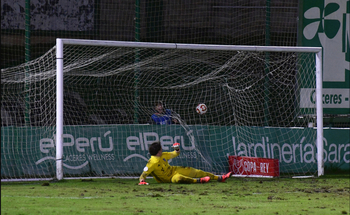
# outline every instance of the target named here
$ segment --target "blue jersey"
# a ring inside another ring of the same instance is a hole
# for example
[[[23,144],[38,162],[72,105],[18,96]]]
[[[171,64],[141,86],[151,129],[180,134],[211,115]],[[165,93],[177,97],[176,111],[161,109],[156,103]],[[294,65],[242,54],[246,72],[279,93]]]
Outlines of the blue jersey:
[[[161,125],[172,124],[171,111],[172,110],[166,109],[165,114],[162,114],[156,113],[151,116],[152,120],[156,123],[155,124]]]

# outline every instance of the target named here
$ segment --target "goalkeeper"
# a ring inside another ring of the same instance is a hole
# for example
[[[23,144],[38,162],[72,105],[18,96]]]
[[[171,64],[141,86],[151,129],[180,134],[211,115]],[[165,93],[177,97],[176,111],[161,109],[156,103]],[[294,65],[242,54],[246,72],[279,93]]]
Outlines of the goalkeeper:
[[[173,144],[174,152],[163,152],[160,142],[153,142],[149,148],[151,156],[139,179],[140,181],[139,185],[149,185],[145,180],[148,175],[153,176],[156,181],[160,183],[205,183],[211,180],[216,180],[220,182],[225,182],[225,180],[231,176],[232,172],[230,172],[224,175],[220,176],[215,175],[211,173],[190,167],[175,166],[171,166],[168,164],[168,160],[177,157],[180,153],[179,146],[181,145],[178,143]]]

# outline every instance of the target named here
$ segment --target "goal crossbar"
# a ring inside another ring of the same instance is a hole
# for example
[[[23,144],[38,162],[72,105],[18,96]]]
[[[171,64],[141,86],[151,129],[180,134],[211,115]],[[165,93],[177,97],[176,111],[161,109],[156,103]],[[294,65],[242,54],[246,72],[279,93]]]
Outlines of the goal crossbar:
[[[318,53],[322,51],[322,47],[303,47],[281,46],[256,46],[234,45],[225,45],[203,44],[195,44],[173,43],[163,43],[141,42],[118,41],[96,40],[92,40],[70,39],[62,39],[58,38],[56,41],[57,44],[81,45],[90,46],[103,46],[120,47],[143,48],[151,48],[174,49],[181,49],[204,50],[209,50],[232,51],[251,51],[286,52],[299,52],[314,53]]]

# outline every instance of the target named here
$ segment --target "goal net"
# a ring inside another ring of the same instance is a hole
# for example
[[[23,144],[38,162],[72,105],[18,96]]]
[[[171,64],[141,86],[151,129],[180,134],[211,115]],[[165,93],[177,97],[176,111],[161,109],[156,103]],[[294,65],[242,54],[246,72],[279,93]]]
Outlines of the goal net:
[[[180,143],[181,155],[169,161],[171,165],[188,166],[219,174],[229,171],[229,156],[252,157],[278,159],[280,175],[290,176],[301,175],[323,175],[322,152],[322,116],[322,108],[315,108],[320,104],[321,82],[316,80],[321,78],[320,48],[234,46],[123,42],[64,39],[57,39],[57,45],[40,58],[19,66],[1,70],[2,99],[1,104],[2,125],[1,130],[1,180],[15,179],[124,176],[139,176],[150,157],[148,147],[153,142],[160,141],[164,151],[172,151],[171,145],[176,142]],[[164,125],[157,124],[152,117],[159,102],[165,111],[155,115],[166,121]],[[201,115],[196,112],[196,106],[201,103],[207,104],[207,112]]]

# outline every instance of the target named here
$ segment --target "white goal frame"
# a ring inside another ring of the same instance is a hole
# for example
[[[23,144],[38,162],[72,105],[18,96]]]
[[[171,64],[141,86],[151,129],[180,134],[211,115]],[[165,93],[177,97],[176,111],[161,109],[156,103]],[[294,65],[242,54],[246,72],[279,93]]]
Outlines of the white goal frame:
[[[317,152],[323,152],[321,153],[317,153],[317,162],[318,176],[324,175],[323,150],[323,119],[322,96],[322,47],[295,47],[273,46],[253,46],[231,45],[217,45],[195,44],[163,43],[134,42],[116,41],[91,40],[71,39],[67,39],[57,38],[56,41],[56,82],[57,103],[56,110],[56,174],[57,180],[63,180],[63,100],[63,63],[64,59],[63,46],[66,44],[74,45],[95,46],[131,47],[136,48],[151,48],[174,49],[208,50],[225,51],[250,51],[261,52],[265,51],[272,52],[294,52],[315,53],[316,61],[316,101],[317,135],[316,144],[317,148]]]

